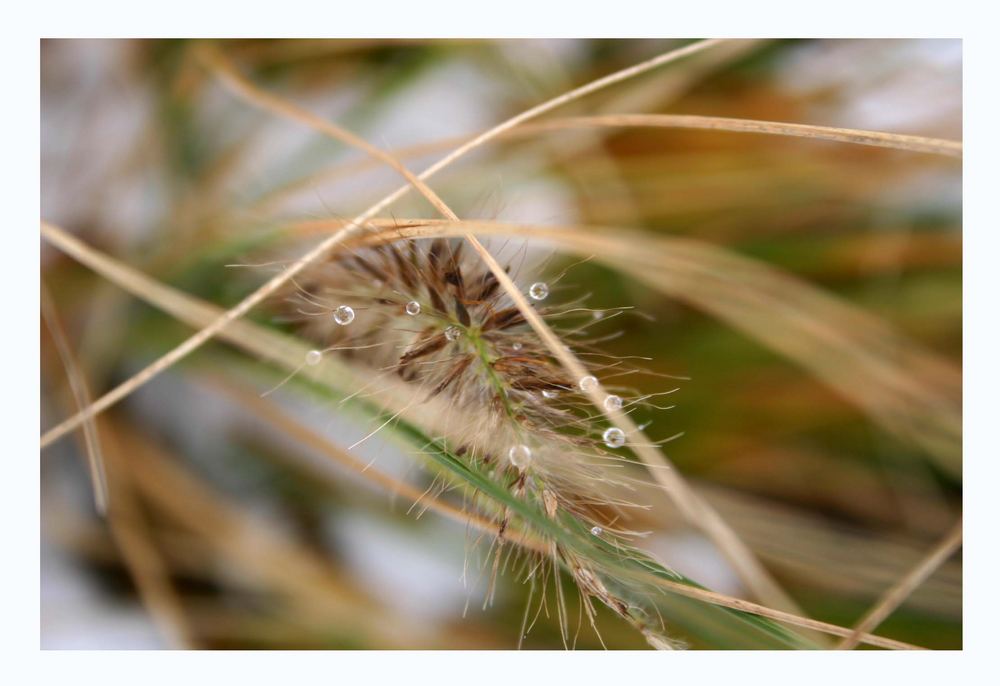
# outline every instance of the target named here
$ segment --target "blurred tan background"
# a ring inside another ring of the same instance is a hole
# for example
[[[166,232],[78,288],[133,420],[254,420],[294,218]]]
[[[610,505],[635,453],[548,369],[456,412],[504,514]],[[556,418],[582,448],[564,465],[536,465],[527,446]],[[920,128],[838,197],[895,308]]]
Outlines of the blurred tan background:
[[[81,443],[67,438],[42,454],[42,646],[48,648],[514,648],[518,641],[526,588],[505,577],[493,606],[483,609],[482,552],[464,527],[429,512],[418,519],[407,503],[334,464],[283,420],[345,445],[368,433],[367,424],[291,386],[268,398],[281,416],[261,414],[258,396],[284,375],[222,343],[213,343],[103,416],[98,425],[110,471],[119,466],[131,516],[113,528],[95,512]],[[916,350],[941,364],[950,380],[961,368],[961,162],[927,154],[766,135],[665,129],[583,129],[503,139],[436,177],[433,186],[461,216],[686,238],[774,269],[876,319],[894,333],[881,354],[918,382],[938,373],[906,362]],[[607,324],[609,353],[650,357],[652,371],[688,377],[647,431],[654,440],[685,432],[665,452],[727,518],[811,617],[849,626],[950,528],[961,513],[961,432],[928,421],[904,412],[879,423],[862,405],[872,382],[846,365],[833,382],[689,298],[670,298],[619,272],[591,262],[571,269],[566,287],[596,307],[634,306],[637,313]],[[250,107],[232,96],[194,56],[194,42],[51,40],[42,41],[42,217],[150,276],[222,307],[238,302],[262,276],[225,267],[249,258],[269,228],[298,219],[352,216],[399,185],[396,175],[303,127]],[[677,41],[294,41],[224,41],[217,46],[251,80],[403,156],[410,169],[421,170],[467,137],[558,93],[681,44]],[[961,139],[961,42],[941,40],[732,41],[573,104],[558,115],[665,112],[782,121]],[[40,268],[68,340],[95,396],[128,377],[191,331],[45,245]],[[955,557],[939,570],[878,630],[933,649],[961,646],[961,562]],[[680,571],[720,593],[747,594],[719,554],[661,502],[648,514],[649,548]],[[51,331],[42,325],[42,429],[76,411]],[[430,483],[419,462],[381,436],[361,447],[357,458],[421,488]],[[611,648],[642,648],[643,640],[605,612],[601,635]],[[523,647],[562,648],[554,617],[540,616]],[[556,271],[569,260],[544,243],[532,246],[525,270]],[[394,217],[430,217],[426,205],[411,197],[392,208]],[[680,631],[694,648],[730,647],[724,638]],[[664,390],[662,378],[636,381],[643,393]],[[601,646],[584,625],[577,647]],[[281,327],[262,309],[254,320]]]

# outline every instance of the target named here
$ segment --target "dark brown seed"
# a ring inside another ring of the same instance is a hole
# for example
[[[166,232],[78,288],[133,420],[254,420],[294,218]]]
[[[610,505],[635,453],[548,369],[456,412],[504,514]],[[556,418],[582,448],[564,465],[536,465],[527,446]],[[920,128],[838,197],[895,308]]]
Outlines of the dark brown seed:
[[[515,307],[511,307],[494,313],[483,323],[482,330],[487,331],[493,329],[502,329],[511,327],[524,322],[523,317]]]
[[[384,283],[388,282],[389,278],[388,274],[367,260],[360,256],[355,255],[353,259],[357,266],[374,278],[380,280]]]
[[[410,264],[406,260],[400,251],[394,246],[390,246],[390,254],[395,264],[398,273],[401,279],[408,289],[414,290],[416,285],[416,280]]]
[[[479,292],[476,297],[476,300],[481,301],[485,301],[492,297],[496,292],[499,286],[499,283],[492,272],[487,272],[483,277],[481,281]]]
[[[431,300],[432,305],[436,311],[443,314],[447,312],[445,303],[439,291],[428,281],[427,286],[428,294]]]
[[[454,298],[455,313],[461,324],[468,327],[471,323],[471,319],[467,310],[459,297]]]
[[[462,248],[464,244],[460,243],[456,249],[451,252],[447,271],[444,275],[445,282],[453,288],[455,294],[461,299],[465,300],[465,288],[463,275],[460,262],[461,258]]]
[[[429,395],[428,399],[435,397],[443,391],[460,377],[475,359],[471,356],[465,356],[456,362],[452,367],[445,378]]]
[[[419,358],[436,352],[444,347],[449,342],[443,333],[439,333],[424,340],[404,353],[400,358],[399,362],[401,370],[413,361]]]
[[[442,256],[447,247],[447,243],[444,239],[438,238],[433,240],[430,248],[427,254],[427,262],[436,278],[440,280],[440,274],[442,270]]]

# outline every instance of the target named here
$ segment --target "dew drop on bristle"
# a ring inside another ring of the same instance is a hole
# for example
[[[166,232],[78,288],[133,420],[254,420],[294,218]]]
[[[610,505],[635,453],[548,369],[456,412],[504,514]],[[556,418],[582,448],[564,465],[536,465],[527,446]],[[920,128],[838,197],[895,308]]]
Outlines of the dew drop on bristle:
[[[596,389],[598,384],[596,377],[588,375],[581,378],[579,382],[579,386],[582,391],[588,391]]]
[[[605,430],[603,434],[603,441],[606,446],[610,448],[619,448],[625,444],[625,435],[623,431],[616,427],[612,427]]]
[[[421,311],[421,306],[419,302],[415,301],[409,301],[405,306],[405,311],[407,315],[414,316],[418,315]]]
[[[531,458],[531,451],[529,447],[523,444],[519,444],[511,447],[508,452],[508,458],[512,465],[518,469],[523,470],[529,465]]]
[[[590,529],[590,533],[595,536],[601,536],[603,533],[603,529],[599,526],[595,526]]]
[[[519,351],[523,348],[523,344],[519,342],[516,342],[512,344],[512,349],[515,351]]]
[[[333,318],[336,324],[343,326],[350,324],[355,319],[355,311],[349,306],[345,305],[341,305],[333,312]]]
[[[322,359],[322,353],[317,350],[311,350],[305,355],[305,360],[306,364],[310,366],[314,366],[320,363]]]
[[[558,397],[558,391],[550,389],[546,389],[542,391],[542,396],[548,399],[553,399]]]
[[[547,284],[543,282],[535,282],[529,288],[529,296],[536,301],[544,300],[549,294],[549,288]]]
[[[449,341],[454,341],[460,337],[462,332],[460,328],[454,325],[446,328],[444,333],[446,337]]]
[[[623,403],[621,396],[610,394],[605,397],[603,404],[607,410],[621,410]]]

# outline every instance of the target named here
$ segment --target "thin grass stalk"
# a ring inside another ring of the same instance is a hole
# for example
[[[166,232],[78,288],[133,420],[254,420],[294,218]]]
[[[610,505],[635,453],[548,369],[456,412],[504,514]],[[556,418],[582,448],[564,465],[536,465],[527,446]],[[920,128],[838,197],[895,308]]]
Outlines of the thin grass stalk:
[[[78,411],[82,411],[90,405],[91,399],[88,385],[66,336],[53,299],[45,282],[41,279],[40,288],[40,299],[42,316],[49,330],[66,373],[68,384]],[[106,514],[108,505],[108,492],[107,479],[100,437],[95,423],[92,417],[83,422],[84,445],[95,504],[99,513]]]
[[[592,127],[615,128],[670,128],[735,132],[797,137],[939,155],[956,158],[962,158],[963,146],[961,141],[856,129],[736,118],[675,114],[614,114],[598,116],[580,116],[556,119],[521,127],[515,134],[524,135]]]
[[[853,650],[861,641],[860,636],[873,630],[897,609],[914,590],[918,587],[961,546],[963,523],[959,520],[940,542],[908,573],[892,586],[858,622],[851,633],[836,648],[840,650]]]
[[[169,644],[176,648],[194,647],[193,634],[180,597],[171,581],[169,568],[156,546],[147,515],[143,510],[135,482],[135,467],[121,449],[112,426],[105,424],[105,435],[109,436],[107,455],[109,466],[109,483],[114,497],[109,501],[107,520],[113,538],[121,552],[125,565],[137,588],[140,598]]]

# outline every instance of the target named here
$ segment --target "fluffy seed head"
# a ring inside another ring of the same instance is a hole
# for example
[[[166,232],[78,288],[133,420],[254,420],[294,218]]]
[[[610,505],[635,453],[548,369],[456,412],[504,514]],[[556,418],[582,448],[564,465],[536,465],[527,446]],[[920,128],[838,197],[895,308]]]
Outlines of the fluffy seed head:
[[[609,465],[618,458],[605,450],[625,446],[625,433],[614,427],[601,432],[586,394],[599,386],[595,375],[572,380],[531,329],[493,275],[475,256],[465,259],[461,243],[434,238],[383,243],[334,256],[285,294],[285,316],[299,323],[300,334],[355,365],[368,369],[373,383],[384,377],[405,385],[417,400],[404,407],[411,415],[426,407],[418,422],[427,435],[440,436],[455,455],[484,466],[515,498],[536,502],[548,518],[577,517],[596,536],[605,537],[604,522],[619,520],[622,510],[632,504],[608,497],[609,487],[630,488]],[[566,559],[566,566],[580,588],[632,623],[638,615],[603,583],[598,572],[587,560]],[[598,320],[588,310],[569,303],[559,310],[536,303],[537,310],[554,328],[578,335]],[[497,540],[502,539],[510,524],[509,511],[496,510]],[[538,303],[549,296],[549,285],[535,281],[527,292]],[[596,370],[614,369],[608,380],[626,371],[620,361],[592,367]],[[614,394],[604,397],[605,408],[621,410],[623,399]],[[574,341],[576,350],[590,351],[588,340]],[[357,315],[343,300],[358,304],[362,314]],[[310,352],[306,363],[319,362]],[[615,536],[628,533],[616,528]]]

